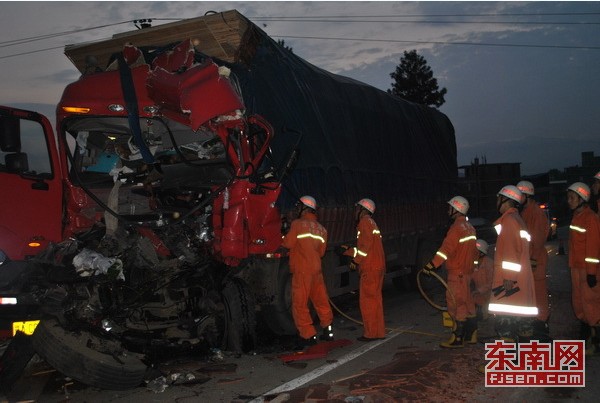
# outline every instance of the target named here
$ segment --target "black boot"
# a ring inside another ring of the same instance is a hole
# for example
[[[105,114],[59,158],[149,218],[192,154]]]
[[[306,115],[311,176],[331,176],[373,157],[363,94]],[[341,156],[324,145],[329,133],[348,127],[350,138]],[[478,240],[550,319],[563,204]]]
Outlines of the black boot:
[[[540,320],[536,319],[533,323],[533,333],[532,340],[537,340],[544,343],[548,343],[552,341],[549,334],[549,327],[547,322]]]
[[[591,333],[589,338],[585,342],[586,349],[584,354],[587,356],[600,354],[600,326],[592,326],[591,329]]]
[[[590,337],[591,333],[591,326],[585,322],[584,321],[580,321],[580,325],[579,338],[581,340],[586,340]]]
[[[468,317],[465,324],[464,341],[469,344],[476,344],[478,340],[477,338],[478,334],[478,330],[477,319],[476,317]]]
[[[460,348],[464,347],[465,321],[456,321],[455,329],[452,334],[449,340],[444,342],[440,343],[440,347],[445,348]]]
[[[517,320],[517,343],[527,343],[534,339],[533,337],[534,333],[534,324],[535,320],[533,318],[525,317],[518,317]]]
[[[319,338],[320,340],[325,341],[332,341],[334,340],[334,336],[332,328],[332,325],[326,326],[328,327],[323,328],[321,336]]]
[[[297,351],[303,350],[305,347],[316,345],[318,341],[317,340],[316,335],[309,338],[310,339],[305,339],[299,336],[298,336],[294,350]]]
[[[495,330],[498,337],[506,342],[514,343],[518,341],[517,332],[517,322],[515,318],[510,316],[502,315],[497,315],[495,318]]]

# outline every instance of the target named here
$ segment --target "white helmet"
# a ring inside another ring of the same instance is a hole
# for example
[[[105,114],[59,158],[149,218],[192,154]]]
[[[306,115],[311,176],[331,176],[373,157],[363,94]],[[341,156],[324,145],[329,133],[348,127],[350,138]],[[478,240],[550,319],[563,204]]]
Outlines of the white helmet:
[[[305,206],[314,210],[318,209],[317,208],[317,205],[316,200],[312,197],[307,195],[300,197],[300,202]]]
[[[585,202],[588,202],[590,198],[590,188],[585,184],[581,182],[576,182],[574,183],[568,187],[568,190],[572,191],[579,195]]]
[[[511,185],[506,185],[501,189],[497,195],[501,195],[508,198],[513,200],[519,203],[523,203],[523,195],[521,191],[515,186]]]
[[[523,194],[532,196],[535,194],[534,190],[534,186],[531,182],[527,181],[520,181],[517,185],[517,187]]]
[[[455,196],[447,202],[450,206],[451,206],[457,211],[463,214],[464,215],[466,215],[469,209],[469,203],[464,197],[460,196]]]
[[[485,240],[481,239],[477,239],[476,242],[476,248],[482,253],[486,255],[488,254],[489,245],[488,244]]]
[[[367,198],[363,198],[355,204],[364,208],[372,214],[375,212],[375,204],[373,201],[373,200]]]

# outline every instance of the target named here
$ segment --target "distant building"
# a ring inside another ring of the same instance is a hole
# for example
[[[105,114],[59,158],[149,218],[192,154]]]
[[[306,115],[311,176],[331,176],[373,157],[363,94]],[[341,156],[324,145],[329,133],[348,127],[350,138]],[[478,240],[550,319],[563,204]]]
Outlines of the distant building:
[[[482,217],[492,221],[498,217],[496,205],[497,194],[502,187],[509,184],[516,185],[521,178],[520,171],[520,163],[494,163],[480,162],[479,158],[475,158],[471,165],[460,166],[459,183],[461,189],[462,195],[468,199],[470,203],[469,216],[474,217]]]
[[[565,167],[565,172],[566,180],[568,184],[579,181],[588,184],[592,184],[592,179],[597,172],[600,171],[600,156],[595,156],[593,151],[581,152],[581,166]]]
[[[593,151],[581,152],[581,166],[568,167],[561,171],[557,169],[535,175],[521,176],[520,169],[520,163],[487,163],[484,156],[481,163],[479,158],[475,158],[471,165],[459,166],[459,184],[461,194],[469,200],[470,206],[469,217],[482,217],[492,221],[498,217],[496,205],[497,193],[505,185],[515,185],[521,180],[527,180],[533,183],[536,191],[535,198],[539,203],[548,205],[554,215],[561,221],[569,218],[569,212],[566,200],[566,189],[571,183],[580,181],[591,185],[594,174],[600,171],[600,156],[595,156]]]

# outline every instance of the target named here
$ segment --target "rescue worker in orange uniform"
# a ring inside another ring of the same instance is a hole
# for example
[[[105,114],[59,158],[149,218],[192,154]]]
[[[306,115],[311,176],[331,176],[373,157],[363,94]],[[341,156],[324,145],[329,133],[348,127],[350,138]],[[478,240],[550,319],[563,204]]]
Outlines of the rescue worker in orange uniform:
[[[476,243],[476,247],[479,252],[472,277],[473,290],[472,291],[472,296],[476,309],[476,315],[478,320],[485,320],[488,316],[488,307],[491,294],[493,275],[493,261],[488,255],[489,245],[484,239],[477,239]]]
[[[432,259],[423,269],[425,274],[430,274],[430,271],[436,269],[444,263],[448,272],[446,298],[448,312],[454,322],[453,333],[448,341],[440,343],[440,347],[447,348],[457,348],[464,347],[464,341],[474,344],[477,340],[477,327],[475,306],[470,292],[471,278],[478,252],[476,246],[476,232],[474,228],[468,221],[466,215],[469,208],[469,202],[462,196],[456,196],[448,201],[448,215],[453,222],[450,227],[441,246]]]
[[[533,321],[539,313],[536,305],[533,275],[531,267],[529,247],[530,237],[525,224],[519,213],[518,208],[524,197],[521,192],[516,186],[508,185],[502,188],[497,195],[497,208],[501,216],[494,224],[498,235],[494,257],[494,272],[492,288],[492,295],[490,299],[489,312],[495,315],[495,325],[498,336],[508,341],[517,342],[529,341],[533,334]]]
[[[593,209],[600,215],[600,172],[597,172],[594,177],[594,179],[591,188],[593,200],[590,200],[590,207]]]
[[[312,196],[302,196],[298,204],[299,218],[292,221],[289,231],[283,238],[282,246],[289,249],[289,262],[292,275],[291,287],[292,299],[292,315],[300,337],[297,349],[316,344],[316,330],[313,324],[308,304],[310,300],[318,315],[323,332],[320,338],[324,340],[333,340],[333,334],[332,327],[333,315],[322,271],[321,260],[325,253],[327,241],[327,231],[317,220],[316,210],[318,205]]]
[[[582,323],[584,327],[591,327],[591,336],[586,342],[586,354],[600,353],[600,285],[598,285],[598,277],[600,266],[600,219],[587,204],[590,199],[590,189],[585,183],[575,182],[567,188],[567,202],[574,215],[570,224],[569,247],[569,266],[571,270],[572,290],[572,303],[575,315]]]
[[[351,269],[357,269],[360,275],[359,290],[359,303],[363,325],[363,336],[357,338],[357,340],[366,342],[385,338],[385,330],[382,289],[386,267],[381,233],[376,223],[372,217],[375,211],[375,204],[371,199],[365,198],[356,202],[357,232],[357,242],[355,247],[350,248],[343,246],[346,250],[343,254],[352,257]]]
[[[549,313],[549,305],[547,285],[546,272],[548,257],[545,244],[548,237],[550,228],[548,219],[541,207],[533,198],[535,191],[534,185],[528,181],[521,181],[517,184],[517,188],[522,192],[524,198],[521,216],[526,226],[531,239],[529,248],[535,288],[536,304],[538,311],[537,319],[533,323],[533,339],[548,343],[550,337],[548,323]]]

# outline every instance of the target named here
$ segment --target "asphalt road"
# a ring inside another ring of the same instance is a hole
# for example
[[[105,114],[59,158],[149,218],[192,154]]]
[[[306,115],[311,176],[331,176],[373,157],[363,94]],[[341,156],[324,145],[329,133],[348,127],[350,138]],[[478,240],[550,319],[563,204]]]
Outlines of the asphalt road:
[[[480,343],[455,350],[441,349],[437,344],[449,336],[449,329],[442,326],[442,313],[427,303],[418,291],[400,292],[387,282],[384,289],[385,314],[388,333],[386,339],[368,344],[355,339],[362,334],[357,295],[351,295],[335,299],[335,335],[340,344],[321,357],[284,362],[280,356],[290,353],[291,340],[263,337],[263,343],[254,354],[234,356],[218,351],[210,358],[185,357],[170,361],[157,368],[165,376],[164,381],[154,382],[129,391],[109,391],[90,388],[66,378],[38,359],[33,361],[5,399],[9,401],[65,402],[284,402],[326,401],[330,402],[461,401],[546,401],[550,400],[573,401],[597,401],[600,387],[595,381],[600,371],[600,357],[589,357],[586,362],[586,388],[485,388],[483,375],[476,370],[484,361],[484,342],[493,340],[493,317],[480,324]],[[555,339],[570,339],[578,334],[578,324],[573,315],[570,303],[570,283],[566,255],[558,254],[561,237],[565,240],[565,229],[560,229],[558,240],[547,243],[549,257],[548,277],[552,308],[550,322],[551,336]]]

